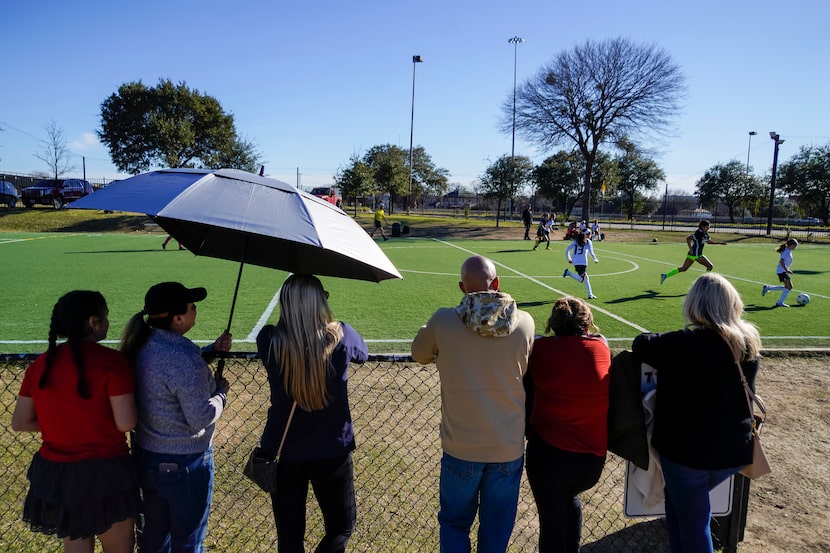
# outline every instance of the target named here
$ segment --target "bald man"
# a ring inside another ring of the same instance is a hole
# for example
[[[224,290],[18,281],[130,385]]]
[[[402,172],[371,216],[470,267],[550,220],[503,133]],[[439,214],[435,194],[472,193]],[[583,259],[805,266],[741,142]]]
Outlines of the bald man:
[[[440,549],[442,553],[467,552],[471,550],[470,529],[478,511],[479,523],[477,551],[490,553],[506,551],[515,520],[524,455],[525,393],[522,383],[534,337],[535,326],[532,317],[519,309],[510,295],[499,291],[499,281],[493,261],[481,256],[472,256],[462,264],[459,286],[464,295],[459,306],[438,309],[419,331],[411,346],[412,359],[422,364],[436,363],[441,384],[442,414],[440,435],[443,452],[440,477]]]

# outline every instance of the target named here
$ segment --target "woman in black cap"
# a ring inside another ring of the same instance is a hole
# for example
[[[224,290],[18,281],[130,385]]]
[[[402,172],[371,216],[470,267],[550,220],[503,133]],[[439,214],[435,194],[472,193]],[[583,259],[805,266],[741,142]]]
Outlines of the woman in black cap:
[[[193,552],[202,551],[212,496],[214,472],[212,442],[216,422],[224,410],[229,384],[224,378],[215,379],[198,346],[184,336],[196,323],[196,303],[207,296],[205,288],[188,288],[177,282],[164,282],[152,286],[145,296],[144,309],[129,320],[121,342],[121,349],[132,362],[135,372],[135,390],[138,418],[133,444],[139,467],[143,500],[143,526],[139,535],[139,550]],[[230,351],[232,336],[225,331],[206,351]]]

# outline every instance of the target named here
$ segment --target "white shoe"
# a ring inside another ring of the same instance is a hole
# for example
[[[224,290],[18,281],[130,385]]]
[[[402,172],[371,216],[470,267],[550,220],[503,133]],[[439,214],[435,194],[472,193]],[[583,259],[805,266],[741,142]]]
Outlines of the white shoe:
[[[595,299],[598,298],[594,295],[590,295],[589,294],[588,299]]]

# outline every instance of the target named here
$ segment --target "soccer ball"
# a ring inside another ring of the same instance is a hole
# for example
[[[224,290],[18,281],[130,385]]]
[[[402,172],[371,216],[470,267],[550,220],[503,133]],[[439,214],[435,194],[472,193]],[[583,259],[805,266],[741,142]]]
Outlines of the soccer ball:
[[[803,306],[807,305],[810,301],[810,297],[806,293],[802,293],[797,296],[796,300],[798,304]]]

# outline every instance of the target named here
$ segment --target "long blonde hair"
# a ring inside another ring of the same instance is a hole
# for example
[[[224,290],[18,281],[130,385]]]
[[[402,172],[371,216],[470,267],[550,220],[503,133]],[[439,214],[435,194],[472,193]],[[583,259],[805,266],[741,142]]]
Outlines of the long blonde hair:
[[[283,372],[283,385],[285,390],[297,403],[300,408],[308,411],[323,409],[328,403],[326,380],[331,354],[342,338],[343,332],[340,323],[336,321],[327,301],[327,294],[318,278],[310,275],[295,274],[289,276],[282,285],[279,298],[280,317],[272,337],[269,351],[276,359]]]
[[[761,339],[757,327],[742,318],[744,310],[741,298],[734,286],[724,277],[716,273],[705,273],[696,279],[685,299],[683,308],[684,316],[692,327],[708,328],[716,331],[728,345],[736,362],[755,359],[759,356],[761,348]]]

